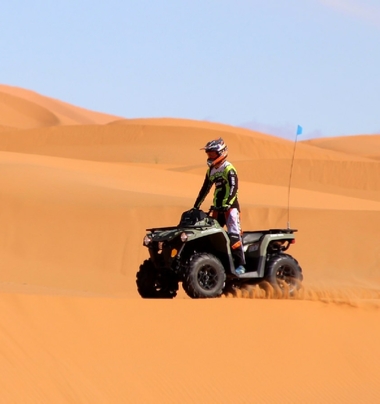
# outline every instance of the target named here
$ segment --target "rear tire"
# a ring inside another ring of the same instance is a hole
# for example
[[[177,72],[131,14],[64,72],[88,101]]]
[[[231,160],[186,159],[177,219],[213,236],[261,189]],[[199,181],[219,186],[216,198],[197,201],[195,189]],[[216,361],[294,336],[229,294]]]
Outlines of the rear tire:
[[[136,283],[138,292],[142,298],[166,298],[170,299],[175,297],[177,295],[178,287],[178,281],[176,275],[171,270],[167,269],[158,271],[150,259],[144,261],[136,275]]]
[[[270,258],[266,266],[266,271],[265,280],[270,283],[280,296],[293,296],[297,290],[301,288],[301,283],[303,279],[302,270],[297,261],[291,256],[287,254],[282,253],[274,255]]]
[[[190,298],[212,298],[220,296],[225,285],[226,275],[224,268],[219,259],[210,254],[205,253],[201,253],[195,255],[191,260],[182,284],[185,291]]]

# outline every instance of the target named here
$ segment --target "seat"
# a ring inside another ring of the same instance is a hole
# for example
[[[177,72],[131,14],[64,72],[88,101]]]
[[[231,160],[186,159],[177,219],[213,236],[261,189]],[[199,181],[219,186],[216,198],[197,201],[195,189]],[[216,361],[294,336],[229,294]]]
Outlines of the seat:
[[[253,243],[259,241],[262,236],[265,233],[259,232],[244,232],[242,235],[242,239],[243,245]]]

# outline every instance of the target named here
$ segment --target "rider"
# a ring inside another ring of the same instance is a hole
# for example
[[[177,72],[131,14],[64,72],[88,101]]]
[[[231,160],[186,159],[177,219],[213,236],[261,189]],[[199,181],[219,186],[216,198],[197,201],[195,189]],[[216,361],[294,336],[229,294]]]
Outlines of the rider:
[[[205,150],[208,156],[207,163],[209,167],[206,173],[205,179],[194,205],[194,209],[199,209],[214,183],[215,185],[213,204],[215,209],[211,211],[211,216],[216,219],[222,226],[226,225],[231,244],[231,250],[235,265],[237,274],[243,274],[245,271],[245,259],[241,237],[240,214],[240,209],[237,196],[238,194],[238,179],[236,170],[232,164],[226,160],[228,153],[227,147],[222,138],[219,138],[208,142],[201,150]]]

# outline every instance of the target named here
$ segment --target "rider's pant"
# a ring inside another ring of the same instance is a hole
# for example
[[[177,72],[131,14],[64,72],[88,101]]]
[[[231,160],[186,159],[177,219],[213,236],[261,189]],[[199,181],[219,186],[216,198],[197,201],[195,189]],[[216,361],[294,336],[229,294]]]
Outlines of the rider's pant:
[[[230,239],[230,243],[232,256],[234,260],[235,267],[238,267],[240,265],[245,265],[245,258],[244,254],[242,241],[241,236],[240,214],[237,208],[232,208],[225,212],[213,211],[211,216],[218,220],[221,226],[226,225],[228,234]]]

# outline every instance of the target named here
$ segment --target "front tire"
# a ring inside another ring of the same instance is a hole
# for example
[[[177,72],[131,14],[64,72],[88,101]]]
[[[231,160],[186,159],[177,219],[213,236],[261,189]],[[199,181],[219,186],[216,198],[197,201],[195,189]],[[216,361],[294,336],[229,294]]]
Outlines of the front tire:
[[[220,296],[225,285],[226,275],[224,268],[219,259],[210,254],[205,253],[201,253],[195,255],[191,260],[182,284],[185,291],[190,298],[212,298]]]
[[[158,271],[150,259],[144,261],[136,275],[136,283],[138,292],[142,298],[166,298],[170,299],[175,297],[177,295],[178,287],[178,281],[176,275],[169,269]]]
[[[282,296],[287,295],[292,296],[300,287],[303,279],[302,270],[297,261],[292,256],[282,253],[274,255],[270,258],[266,266],[266,273],[265,280],[269,282],[273,286],[275,290],[279,290]]]

